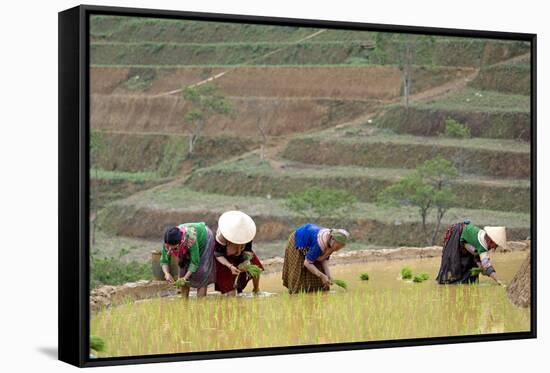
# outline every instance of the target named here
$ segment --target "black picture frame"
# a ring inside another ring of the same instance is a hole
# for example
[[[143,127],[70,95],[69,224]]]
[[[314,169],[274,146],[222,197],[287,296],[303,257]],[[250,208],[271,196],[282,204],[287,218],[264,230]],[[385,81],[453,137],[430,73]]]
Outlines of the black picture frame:
[[[321,20],[282,18],[161,10],[82,5],[60,12],[58,20],[59,30],[58,48],[59,64],[59,245],[59,360],[76,366],[83,367],[243,357],[411,346],[537,338],[537,317],[536,280],[537,276],[536,205],[537,172],[536,165],[536,123],[537,119],[536,96],[536,48],[537,34],[375,24]],[[89,19],[90,15],[117,15],[183,19],[202,21],[217,21],[271,25],[317,27],[341,29],[398,32],[444,36],[455,36],[527,41],[531,46],[531,278],[531,330],[526,332],[463,336],[455,336],[355,343],[347,343],[224,351],[89,359],[89,274],[90,256],[88,244],[89,230],[89,137],[90,133],[89,68]]]

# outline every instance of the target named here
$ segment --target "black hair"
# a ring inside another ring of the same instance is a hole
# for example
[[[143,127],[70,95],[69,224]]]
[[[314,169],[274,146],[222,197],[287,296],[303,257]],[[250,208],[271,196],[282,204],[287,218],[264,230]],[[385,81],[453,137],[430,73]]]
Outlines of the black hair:
[[[165,231],[164,238],[164,242],[171,245],[179,244],[181,242],[183,234],[182,233],[179,228],[174,226],[169,228]]]

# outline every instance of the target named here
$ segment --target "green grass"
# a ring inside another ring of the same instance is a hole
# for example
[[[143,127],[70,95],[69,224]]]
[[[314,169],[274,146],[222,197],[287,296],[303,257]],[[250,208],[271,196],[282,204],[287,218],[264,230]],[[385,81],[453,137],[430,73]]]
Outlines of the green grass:
[[[238,208],[245,209],[248,214],[254,215],[288,217],[299,217],[299,215],[286,208],[284,200],[255,197],[228,196],[215,194],[206,194],[190,190],[182,186],[160,186],[153,191],[146,191],[137,195],[113,204],[112,209],[119,205],[130,205],[136,208],[146,208],[158,210],[178,210],[178,205],[184,211],[202,211],[206,210],[221,213],[227,210]],[[412,208],[398,208],[382,207],[369,203],[358,203],[356,208],[348,213],[348,219],[359,219],[367,217],[373,220],[383,221],[388,223],[401,222],[418,222],[417,211]],[[530,214],[514,213],[499,211],[477,210],[453,208],[447,214],[446,221],[452,221],[469,217],[474,221],[494,221],[510,227],[522,227],[529,226]]]
[[[366,272],[360,274],[360,279],[363,281],[368,281],[370,278],[369,274]]]
[[[318,133],[295,137],[287,145],[280,155],[286,159],[316,165],[341,166],[355,166],[385,168],[399,168],[414,169],[426,161],[439,155],[452,162],[461,174],[471,174],[500,177],[528,179],[531,175],[530,164],[530,144],[514,140],[477,138],[467,139],[453,139],[441,137],[427,137],[385,133],[372,127],[363,126],[360,133],[351,133],[347,130],[329,130]]]
[[[531,92],[531,66],[520,60],[511,63],[495,65],[482,68],[476,79],[470,83],[471,86],[481,89],[491,90],[515,94],[521,94],[529,96]]]
[[[90,264],[90,290],[105,285],[121,285],[127,282],[132,282],[140,280],[152,280],[152,267],[150,263],[134,261],[125,262],[120,259],[120,255],[108,257],[100,257],[92,254]]]
[[[91,251],[95,256],[99,258],[118,257],[121,250],[123,250],[124,255],[118,259],[124,263],[128,263],[134,260],[143,263],[151,261],[151,251],[156,250],[160,250],[162,244],[157,241],[150,241],[120,236],[113,236],[99,230],[96,234],[96,238],[95,243],[91,244]]]
[[[353,179],[362,177],[395,181],[410,175],[413,171],[409,169],[393,168],[382,168],[351,166],[337,166],[315,165],[298,162],[282,158],[272,159],[284,167],[281,169],[275,167],[275,169],[269,161],[261,161],[257,155],[252,154],[231,162],[220,162],[213,165],[199,169],[195,173],[199,178],[201,174],[215,171],[227,174],[238,173],[245,173],[247,177],[254,176],[268,176],[274,178],[288,177],[293,178],[301,178],[324,179],[332,177],[339,178],[348,178]],[[480,175],[461,175],[459,183],[491,185],[499,186],[529,188],[531,181],[523,179],[507,179],[488,177]]]
[[[305,135],[297,136],[296,139],[306,139],[325,140],[330,137],[330,142],[336,142],[345,144],[378,143],[413,145],[430,145],[434,147],[452,147],[470,149],[479,149],[495,151],[518,153],[530,153],[530,144],[506,139],[496,139],[474,138],[470,139],[432,138],[426,139],[425,137],[391,133],[380,130],[368,125],[361,125],[356,127],[358,131],[372,129],[371,135],[367,135],[359,136],[355,133],[349,132],[351,128],[342,129],[334,128]]]
[[[101,169],[90,169],[90,175],[92,179],[107,180],[123,180],[135,182],[143,182],[157,180],[163,178],[155,172],[151,171],[132,172],[118,171],[112,171]]]
[[[93,17],[91,21],[92,54],[92,63],[135,63],[142,63],[152,59],[170,64],[180,64],[183,57],[189,60],[185,64],[213,64],[238,64],[279,48],[286,49],[266,58],[265,64],[284,64],[295,63],[299,64],[334,63],[349,63],[350,65],[379,63],[396,65],[402,42],[393,40],[374,50],[362,47],[366,44],[373,46],[375,34],[366,31],[326,30],[313,38],[299,44],[292,44],[322,29],[299,27],[239,24],[233,23],[137,18]],[[525,44],[516,42],[463,38],[436,37],[434,45],[419,50],[416,55],[418,63],[422,65],[466,66],[477,66],[486,45],[490,44],[496,52],[491,56],[496,62],[501,58],[525,53],[528,49]],[[224,52],[213,51],[212,48],[224,49]]]
[[[189,188],[201,192],[229,195],[256,196],[278,198],[288,198],[291,194],[302,192],[312,187],[344,190],[364,202],[375,202],[379,193],[387,187],[412,173],[413,169],[403,169],[348,166],[322,166],[291,161],[284,159],[275,159],[273,165],[268,161],[261,161],[257,155],[250,155],[235,161],[223,162],[194,171],[186,183]],[[457,196],[456,202],[452,205],[468,208],[485,208],[491,210],[529,212],[530,184],[529,179],[505,179],[475,175],[461,175],[452,187]],[[222,178],[224,183],[216,182]]]
[[[504,111],[505,112],[530,112],[530,96],[526,95],[509,94],[493,91],[479,90],[468,88],[463,90],[454,92],[436,100],[422,103],[412,103],[413,107],[427,108],[441,110],[481,111],[486,112]]]
[[[469,129],[471,136],[477,138],[498,139],[519,140],[525,144],[531,140],[531,120],[530,111],[518,110],[517,102],[511,105],[509,109],[505,109],[490,107],[483,107],[465,106],[461,104],[454,104],[449,106],[445,104],[440,105],[440,108],[432,107],[428,104],[416,104],[407,108],[403,105],[390,105],[373,120],[376,126],[388,132],[393,131],[397,133],[420,136],[441,137],[446,133],[446,122],[450,120],[456,120]],[[519,96],[523,99],[518,102],[524,101],[524,96]]]

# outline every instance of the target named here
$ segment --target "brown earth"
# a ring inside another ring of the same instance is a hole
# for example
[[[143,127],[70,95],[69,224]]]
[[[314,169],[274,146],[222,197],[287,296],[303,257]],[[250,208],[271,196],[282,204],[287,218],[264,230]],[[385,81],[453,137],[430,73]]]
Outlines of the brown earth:
[[[213,116],[206,123],[203,132],[211,136],[220,134],[251,137],[261,137],[257,126],[258,120],[262,119],[262,125],[270,136],[276,136],[293,133],[298,133],[310,130],[327,128],[335,123],[350,120],[378,107],[378,102],[343,100],[312,99],[306,98],[287,99],[245,98],[234,97],[230,99],[234,111],[229,117]],[[186,133],[187,125],[183,119],[190,109],[181,96],[140,96],[91,94],[91,129],[135,132],[161,132]]]
[[[131,91],[120,85],[135,74],[139,75],[140,70],[123,67],[91,67],[91,93],[143,95],[162,95],[199,82],[221,73],[227,73],[215,81],[225,96],[266,97],[327,98],[363,100],[368,99],[392,99],[400,95],[401,76],[398,68],[383,66],[370,66],[366,67],[260,67],[216,68],[201,67],[159,70],[146,91]]]

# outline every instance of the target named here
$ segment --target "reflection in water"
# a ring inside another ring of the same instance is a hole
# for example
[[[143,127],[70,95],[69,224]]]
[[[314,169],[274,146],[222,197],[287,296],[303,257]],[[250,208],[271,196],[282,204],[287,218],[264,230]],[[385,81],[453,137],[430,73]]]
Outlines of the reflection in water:
[[[439,258],[430,259],[364,263],[332,267],[333,277],[348,281],[348,292],[336,287],[330,292],[290,295],[282,288],[280,273],[262,276],[263,297],[251,297],[249,293],[242,297],[211,296],[201,300],[159,299],[137,303],[130,303],[103,311],[93,317],[91,323],[92,333],[104,337],[108,349],[99,356],[124,356],[140,354],[167,353],[346,342],[525,331],[530,330],[529,310],[517,308],[507,299],[505,290],[483,276],[479,285],[437,285],[434,280],[439,266]],[[506,283],[510,281],[527,254],[522,252],[495,255],[493,262],[500,278]],[[415,273],[428,272],[431,278],[422,284],[399,280],[400,269],[406,265],[411,267]],[[358,280],[361,272],[369,272],[370,281]]]

